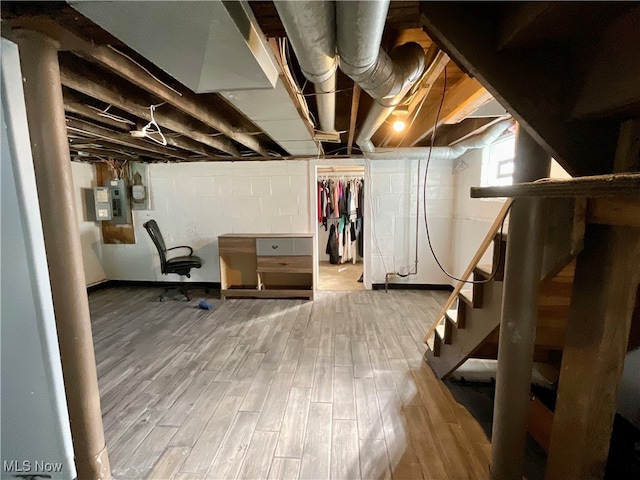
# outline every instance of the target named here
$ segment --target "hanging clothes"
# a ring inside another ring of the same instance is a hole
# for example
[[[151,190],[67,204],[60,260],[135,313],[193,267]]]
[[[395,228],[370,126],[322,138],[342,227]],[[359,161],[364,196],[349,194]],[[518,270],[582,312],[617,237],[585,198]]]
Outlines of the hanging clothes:
[[[322,182],[318,182],[317,185],[317,213],[318,221],[320,224],[323,220],[323,187]]]
[[[357,242],[358,250],[358,254],[360,257],[364,257],[363,232],[363,227],[364,223],[361,217],[359,220],[358,218],[359,226],[359,230]]]
[[[336,233],[336,227],[333,223],[330,228],[328,241],[327,242],[325,253],[329,255],[329,260],[331,264],[338,264],[340,261],[340,257],[338,249],[338,241]]]
[[[333,210],[332,217],[334,218],[338,218],[339,216],[339,210],[340,188],[340,183],[334,181],[333,184]]]
[[[349,250],[351,253],[351,261],[352,259],[354,265],[356,264],[356,260],[358,256],[356,253],[356,222],[354,221],[352,222],[351,223],[351,233],[350,237],[351,243]]]
[[[364,215],[364,179],[359,180],[358,198],[357,217],[361,219]]]
[[[363,236],[362,232],[364,205],[364,179],[353,178],[347,179],[342,178],[334,180],[330,178],[319,181],[317,186],[318,204],[318,221],[325,227],[325,231],[330,230],[326,248],[326,252],[330,257],[330,263],[342,263],[351,262],[356,263],[359,256],[363,257]]]

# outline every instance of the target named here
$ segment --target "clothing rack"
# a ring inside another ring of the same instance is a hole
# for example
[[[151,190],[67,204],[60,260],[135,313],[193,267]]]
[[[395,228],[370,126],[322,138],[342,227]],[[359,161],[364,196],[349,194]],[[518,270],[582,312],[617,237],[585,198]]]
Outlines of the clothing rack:
[[[332,173],[353,172],[364,173],[364,166],[357,166],[344,166],[322,167],[317,167],[317,173]]]
[[[364,178],[364,167],[352,167],[340,169],[340,167],[326,167],[322,168],[318,168],[317,173],[318,179],[325,178],[348,178],[357,177]]]
[[[328,180],[332,179],[333,180],[364,180],[364,176],[360,175],[342,175],[344,174],[336,175],[324,175],[324,174],[318,176],[318,181]]]

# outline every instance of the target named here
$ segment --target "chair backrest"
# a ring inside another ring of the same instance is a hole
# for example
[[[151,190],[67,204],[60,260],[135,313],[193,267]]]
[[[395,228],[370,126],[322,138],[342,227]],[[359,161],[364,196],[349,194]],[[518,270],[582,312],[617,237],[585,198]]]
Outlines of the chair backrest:
[[[162,273],[165,274],[166,258],[166,246],[163,237],[159,228],[155,220],[152,219],[143,224],[148,233],[156,247],[160,258],[161,268]]]

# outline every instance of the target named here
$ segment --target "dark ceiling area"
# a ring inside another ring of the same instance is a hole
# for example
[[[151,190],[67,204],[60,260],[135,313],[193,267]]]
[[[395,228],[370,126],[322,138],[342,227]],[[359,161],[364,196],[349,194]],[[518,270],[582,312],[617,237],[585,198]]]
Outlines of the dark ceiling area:
[[[509,113],[555,158],[575,176],[610,172],[621,122],[640,116],[640,7],[637,2],[430,2],[391,1],[387,14],[380,48],[388,52],[411,41],[420,45],[425,55],[425,70],[393,112],[371,138],[374,148],[450,145],[479,131]],[[222,93],[197,93],[64,2],[25,2],[5,1],[1,3],[2,35],[10,39],[20,29],[36,30],[59,41],[62,86],[72,158],[156,161],[183,161],[306,158],[302,155],[292,155],[273,134],[269,134]],[[293,50],[285,41],[285,30],[273,1],[254,1],[247,5],[280,67],[290,72],[287,101],[294,106],[308,131],[309,140],[323,143],[319,155],[342,156],[361,153],[354,138],[375,101],[339,68],[336,89],[335,126],[340,135],[327,142],[320,130],[314,85],[305,79]],[[153,119],[166,136],[166,146],[135,134]],[[406,119],[407,128],[399,134],[391,129],[396,113]],[[493,112],[476,113],[494,104]],[[308,108],[310,121],[303,112]]]
[[[155,65],[64,2],[10,2],[2,2],[2,20],[10,38],[12,29],[34,28],[61,40],[60,61],[71,154],[91,160],[102,156],[122,160],[135,158],[144,161],[183,161],[285,158],[289,156],[287,152],[224,98],[216,93],[196,94]],[[352,138],[354,129],[362,123],[373,101],[366,93],[358,91],[354,110],[354,82],[338,69],[336,101],[336,129],[341,133],[339,142],[323,142],[323,155],[342,155],[360,152]],[[426,52],[432,43],[420,26],[419,2],[391,2],[383,36],[383,48],[390,51],[396,46],[411,41],[418,42]],[[272,1],[248,3],[267,39],[287,37]],[[287,62],[300,91],[299,95],[309,107],[312,119],[318,118],[313,85],[304,78],[292,50],[288,49]],[[138,130],[150,121],[148,105],[161,105],[155,116],[167,139],[166,147],[132,136],[128,132]],[[423,90],[432,92],[426,99],[418,95],[423,112],[433,110],[442,92],[443,80],[441,74]],[[387,120],[374,139],[380,145],[399,144],[402,137],[389,135],[391,120]],[[448,85],[455,85],[465,74],[450,60],[447,67]],[[183,97],[177,102],[166,101],[172,90],[183,93]],[[159,81],[155,87],[138,78],[149,75]],[[193,110],[204,110],[207,114],[194,115]],[[418,144],[428,142],[422,138],[412,142]],[[188,109],[183,104],[185,95],[189,101]],[[161,95],[155,90],[166,85]],[[206,121],[209,116],[215,117],[216,121]]]

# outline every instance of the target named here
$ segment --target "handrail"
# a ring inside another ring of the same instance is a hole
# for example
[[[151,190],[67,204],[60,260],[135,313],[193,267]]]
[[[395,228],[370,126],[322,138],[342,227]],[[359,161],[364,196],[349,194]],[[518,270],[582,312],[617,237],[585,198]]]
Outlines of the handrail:
[[[506,216],[513,200],[512,198],[508,198],[491,226],[487,234],[474,255],[465,271],[460,278],[465,280],[471,275],[484,254],[496,235]],[[425,344],[431,336],[432,336],[445,317],[447,311],[454,302],[463,288],[466,282],[460,281],[456,286],[445,304],[436,320],[425,335],[423,340]]]

